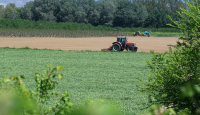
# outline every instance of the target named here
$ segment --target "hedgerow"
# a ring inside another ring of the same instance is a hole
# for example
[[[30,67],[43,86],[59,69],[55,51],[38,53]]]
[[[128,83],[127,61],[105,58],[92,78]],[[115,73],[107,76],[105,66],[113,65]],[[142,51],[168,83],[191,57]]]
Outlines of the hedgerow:
[[[124,31],[128,32],[143,31],[149,31],[151,30],[153,32],[180,32],[180,30],[175,28],[131,28],[125,27],[127,28],[117,27],[109,27],[100,25],[98,26],[94,26],[90,24],[79,23],[67,22],[58,22],[60,23],[54,22],[50,22],[42,20],[36,21],[27,20],[21,19],[15,19],[17,20],[12,19],[8,19],[0,18],[0,28],[6,29],[4,28],[15,29],[43,29],[60,30],[91,30],[108,31]]]

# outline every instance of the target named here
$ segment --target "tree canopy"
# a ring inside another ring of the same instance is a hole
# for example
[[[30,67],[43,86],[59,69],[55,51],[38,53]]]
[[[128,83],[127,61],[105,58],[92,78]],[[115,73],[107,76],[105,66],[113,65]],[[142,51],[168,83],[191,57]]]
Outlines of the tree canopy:
[[[170,15],[174,20],[178,20],[181,18],[176,13],[176,11],[180,11],[180,8],[186,8],[186,5],[180,0],[122,0],[97,0],[99,1],[91,0],[35,0],[26,3],[23,8],[17,8],[14,3],[7,4],[6,8],[0,7],[0,17],[8,18],[13,19],[23,19],[35,21],[42,20],[53,22],[70,22],[83,23],[87,24],[89,23],[95,26],[101,25],[113,27],[153,27],[157,28],[164,27],[170,27],[165,24],[172,22],[167,21],[165,15]]]

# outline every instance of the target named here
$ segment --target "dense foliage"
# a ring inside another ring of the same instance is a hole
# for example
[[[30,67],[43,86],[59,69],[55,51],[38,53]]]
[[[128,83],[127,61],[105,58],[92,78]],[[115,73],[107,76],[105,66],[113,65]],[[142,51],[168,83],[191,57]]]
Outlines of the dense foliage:
[[[175,20],[179,19],[178,15],[176,15],[176,11],[180,11],[180,7],[185,9],[185,4],[180,0],[157,0],[159,1],[151,0],[144,0],[132,1],[124,0],[126,1],[104,0],[97,0],[99,1],[91,0],[36,0],[27,2],[25,6],[21,8],[17,8],[13,3],[7,5],[6,8],[0,7],[0,17],[14,19],[23,19],[35,21],[42,20],[53,22],[73,22],[80,23],[91,24],[95,26],[102,25],[112,27],[153,27],[157,28],[170,27],[165,24],[170,23],[166,19],[165,15],[167,14],[171,16]]]
[[[46,29],[42,31],[51,29],[52,30],[84,30],[88,30],[111,31],[119,31],[134,32],[140,30],[141,32],[148,31],[151,29],[152,32],[180,32],[180,30],[175,28],[131,28],[113,27],[109,27],[100,25],[98,26],[94,26],[90,24],[79,23],[67,22],[62,22],[58,23],[56,22],[52,22],[41,20],[37,21],[33,21],[21,19],[15,19],[17,20],[12,19],[8,19],[0,18],[0,28],[5,29],[5,28],[14,29],[24,29],[24,31],[26,31],[25,29]],[[0,31],[2,31],[1,29]],[[1,34],[3,34],[2,32]]]
[[[171,49],[167,52],[159,54],[153,53],[152,60],[148,61],[148,65],[152,74],[148,78],[149,82],[143,82],[140,80],[141,85],[140,90],[145,92],[149,94],[150,105],[153,104],[160,104],[166,107],[173,108],[176,112],[180,112],[187,111],[188,114],[200,114],[200,71],[200,31],[199,33],[200,27],[199,28],[200,20],[200,7],[197,2],[193,4],[187,3],[189,10],[181,9],[182,13],[179,12],[181,19],[180,21],[173,21],[169,15],[168,17],[175,25],[177,27],[181,29],[185,36],[180,37],[180,41],[177,41],[177,45],[173,46],[174,50]]]

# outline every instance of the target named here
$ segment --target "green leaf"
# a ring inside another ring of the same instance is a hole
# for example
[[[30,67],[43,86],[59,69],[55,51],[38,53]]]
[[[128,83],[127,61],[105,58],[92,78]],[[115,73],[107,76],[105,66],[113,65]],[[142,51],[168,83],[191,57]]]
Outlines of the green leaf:
[[[62,66],[57,66],[56,70],[58,71],[63,70],[64,70],[64,67]]]
[[[58,78],[61,79],[63,78],[63,75],[62,74],[58,74]]]
[[[12,81],[8,78],[4,78],[6,79],[3,79],[3,82],[7,83]]]
[[[25,76],[24,75],[20,75],[21,78],[25,78]]]
[[[69,102],[68,105],[70,107],[74,106],[73,105],[73,103]]]
[[[195,86],[195,90],[199,93],[200,93],[200,87],[199,86]]]
[[[163,115],[176,115],[176,112],[171,108],[166,110],[163,112]]]
[[[20,85],[24,84],[23,83],[21,79],[18,81],[19,86]]]
[[[194,95],[194,90],[189,86],[185,86],[181,88],[181,94],[182,98],[189,97],[193,97]]]

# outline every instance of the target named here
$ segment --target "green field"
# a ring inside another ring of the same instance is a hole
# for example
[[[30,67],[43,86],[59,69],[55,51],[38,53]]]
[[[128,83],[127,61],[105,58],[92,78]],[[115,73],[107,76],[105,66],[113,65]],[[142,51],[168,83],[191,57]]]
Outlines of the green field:
[[[4,29],[0,28],[0,37],[55,37],[68,38],[72,38],[89,37],[100,37],[117,36],[134,36],[132,35],[136,32],[134,31],[130,32],[126,31],[113,31],[89,30],[62,30],[56,29],[58,30],[48,29],[7,29],[9,28]],[[151,37],[178,37],[183,34],[179,32],[158,32],[152,31],[151,33]],[[140,31],[141,34],[145,31]],[[142,30],[142,28],[140,29]]]
[[[181,34],[183,33],[178,32],[151,32],[151,37],[179,37],[184,34]]]
[[[151,37],[181,37],[179,36],[184,35],[180,32],[151,32]],[[128,32],[128,35],[131,36],[136,32]],[[143,32],[144,31],[140,31],[141,35]]]
[[[45,67],[50,64],[54,66],[58,66],[59,65],[64,66],[65,70],[62,72],[64,75],[64,79],[60,81],[56,89],[57,92],[61,93],[65,91],[69,92],[72,103],[75,105],[79,104],[89,98],[96,100],[101,99],[108,101],[113,101],[119,104],[125,110],[122,110],[125,115],[136,115],[144,113],[144,110],[140,110],[143,105],[138,105],[143,102],[147,102],[147,97],[139,93],[136,88],[137,80],[136,78],[139,77],[145,80],[147,75],[150,74],[146,64],[146,59],[151,59],[151,54],[149,53],[118,52],[106,52],[78,51],[68,51],[48,50],[26,49],[20,49],[0,48],[1,55],[0,56],[1,60],[0,61],[1,66],[0,67],[1,78],[11,76],[24,74],[26,78],[24,81],[26,87],[33,90],[35,84],[34,77],[36,71],[42,72],[46,69]],[[51,103],[55,103],[53,99]]]

